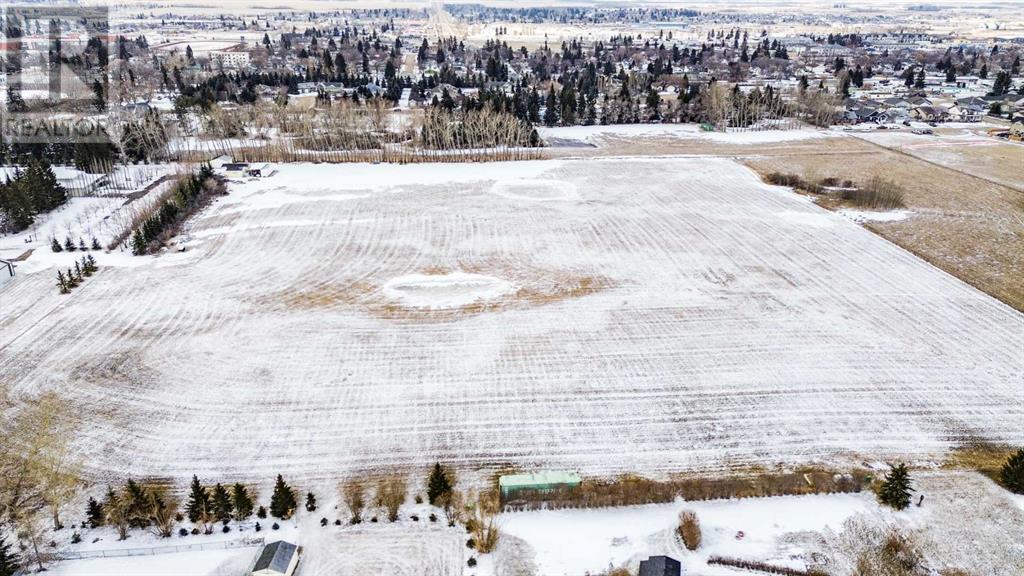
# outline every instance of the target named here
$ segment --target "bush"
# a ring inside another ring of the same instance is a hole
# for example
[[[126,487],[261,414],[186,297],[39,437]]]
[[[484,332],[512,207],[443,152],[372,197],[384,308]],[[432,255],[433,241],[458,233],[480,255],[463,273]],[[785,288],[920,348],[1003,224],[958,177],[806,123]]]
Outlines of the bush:
[[[230,526],[226,525],[223,525],[222,530],[223,533],[229,533],[231,530]]]
[[[473,538],[469,538],[466,542],[466,547],[470,549],[474,549],[476,545],[475,541]]]
[[[322,527],[326,527],[328,525],[328,521],[327,518],[323,517],[325,518],[321,518],[320,524]]]
[[[280,527],[278,523],[276,522],[275,521],[272,525],[272,529],[274,530],[278,530]]]
[[[81,542],[81,536],[78,532],[74,532],[71,539],[71,543],[73,544],[77,544]]]
[[[419,517],[417,514],[413,514],[412,513],[411,518],[414,522],[418,522],[419,521]]]
[[[904,189],[894,182],[878,176],[873,176],[863,185],[858,188],[844,190],[840,196],[843,200],[859,207],[879,209],[892,209],[904,207]]]
[[[470,557],[467,562],[468,567],[474,567],[477,565],[477,561],[474,557]]]
[[[429,519],[431,523],[437,522],[437,516],[434,512],[429,515]]]
[[[1020,449],[1016,453],[1009,457],[1005,464],[1001,468],[999,477],[1002,484],[1009,490],[1018,494],[1024,494],[1024,449]]]
[[[260,506],[257,511],[257,517],[261,519],[265,519],[267,516],[267,511],[265,507],[264,506]]]
[[[260,523],[258,522],[256,522],[255,527],[255,531],[258,532],[262,530],[262,527]]]
[[[180,528],[178,532],[178,533],[180,537],[184,537],[188,535],[189,533],[187,529],[185,528]]]
[[[699,520],[696,513],[691,510],[682,510],[679,516],[679,524],[677,531],[687,549],[693,551],[700,547],[701,541],[701,530]]]

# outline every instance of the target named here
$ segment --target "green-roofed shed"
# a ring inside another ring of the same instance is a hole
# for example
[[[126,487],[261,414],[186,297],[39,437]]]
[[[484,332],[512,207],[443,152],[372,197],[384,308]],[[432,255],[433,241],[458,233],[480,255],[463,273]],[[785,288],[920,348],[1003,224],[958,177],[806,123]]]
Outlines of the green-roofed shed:
[[[502,498],[506,500],[513,497],[519,491],[527,490],[541,492],[549,492],[562,489],[578,487],[581,483],[581,477],[574,472],[550,471],[530,474],[507,475],[499,477],[499,487]]]

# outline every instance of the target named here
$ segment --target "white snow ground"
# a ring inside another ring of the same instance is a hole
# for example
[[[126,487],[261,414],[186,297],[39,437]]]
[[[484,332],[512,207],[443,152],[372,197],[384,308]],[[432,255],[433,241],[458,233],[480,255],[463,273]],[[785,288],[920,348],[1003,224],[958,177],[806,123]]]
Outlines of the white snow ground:
[[[279,472],[295,483],[337,479],[354,470],[426,465],[440,459],[466,468],[501,464],[575,469],[586,475],[713,470],[736,465],[937,457],[962,435],[1023,443],[1024,316],[861,228],[781,188],[764,185],[753,173],[726,159],[544,161],[474,165],[284,165],[274,177],[240,183],[196,218],[181,238],[186,251],[141,258],[98,256],[101,271],[68,296],[57,295],[48,255],[33,255],[0,290],[0,385],[16,397],[54,388],[74,401],[83,420],[77,446],[94,473],[190,479],[268,481]],[[473,274],[507,281],[515,290],[458,308],[409,306],[388,296],[386,286],[415,275]],[[533,182],[540,183],[542,202],[529,199]],[[565,196],[551,194],[552,182],[565,183]]]
[[[706,565],[707,559],[712,556],[754,560],[802,569],[807,551],[800,546],[784,543],[785,534],[808,531],[820,531],[828,527],[838,531],[848,517],[877,508],[872,494],[823,495],[675,503],[603,509],[520,512],[501,515],[502,533],[524,540],[533,551],[537,573],[547,576],[576,576],[626,565],[635,571],[639,562],[652,555],[665,554],[682,561],[685,572],[711,576],[737,574],[736,570]],[[675,535],[679,512],[684,509],[694,510],[701,521],[702,546],[695,552],[685,550]]]

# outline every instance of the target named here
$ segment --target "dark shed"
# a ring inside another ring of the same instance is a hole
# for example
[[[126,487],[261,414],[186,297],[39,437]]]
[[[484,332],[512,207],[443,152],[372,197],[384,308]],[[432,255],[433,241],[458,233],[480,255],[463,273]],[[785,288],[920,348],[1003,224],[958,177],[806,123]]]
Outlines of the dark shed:
[[[640,563],[639,576],[681,576],[682,572],[680,562],[667,556],[652,556]]]

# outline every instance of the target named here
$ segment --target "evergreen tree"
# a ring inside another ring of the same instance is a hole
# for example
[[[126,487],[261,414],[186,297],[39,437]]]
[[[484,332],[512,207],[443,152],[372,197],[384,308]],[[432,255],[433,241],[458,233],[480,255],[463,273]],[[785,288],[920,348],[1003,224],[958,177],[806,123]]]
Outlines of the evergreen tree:
[[[94,235],[91,240],[91,250],[101,250],[102,248],[98,240]]]
[[[316,510],[317,506],[315,497],[312,492],[308,492],[306,497],[305,508],[308,512],[312,512]]]
[[[58,240],[54,237],[52,238],[51,239],[51,250],[54,252],[62,252],[63,248]]]
[[[197,476],[193,476],[190,488],[190,493],[186,508],[187,516],[191,522],[196,523],[208,513],[211,511],[211,501],[209,493],[206,488],[199,483]]]
[[[13,576],[18,572],[21,562],[17,553],[7,541],[7,536],[1,525],[0,528],[0,576]]]
[[[913,490],[908,471],[905,464],[902,463],[892,468],[886,476],[878,493],[878,497],[881,502],[897,510],[903,510],[909,506]]]
[[[214,486],[212,501],[213,512],[216,519],[226,524],[231,519],[233,512],[233,505],[227,490],[219,483]]]
[[[553,89],[549,89],[546,99],[544,117],[544,125],[551,127],[558,123],[558,114],[556,98]]]
[[[285,483],[282,476],[278,474],[271,500],[270,510],[270,514],[275,517],[283,519],[289,519],[295,510],[297,505],[296,496],[292,488]]]
[[[439,463],[435,463],[428,478],[427,496],[428,500],[431,505],[436,505],[442,497],[450,494],[453,488],[450,483],[449,478]]]
[[[136,528],[146,528],[149,524],[149,518],[150,514],[149,499],[145,489],[132,479],[128,479],[124,491],[125,496],[127,499],[127,506],[129,518],[129,525]]]
[[[245,486],[239,483],[235,483],[232,488],[232,500],[235,512],[235,518],[238,520],[243,520],[251,516],[253,513],[254,504]]]
[[[87,506],[87,516],[89,523],[92,528],[97,528],[104,525],[105,516],[104,515],[103,506],[97,501],[94,498],[90,497]]]
[[[918,72],[914,83],[914,87],[918,89],[923,89],[925,86],[925,71],[923,65]]]
[[[1000,474],[1000,480],[1005,487],[1011,491],[1018,494],[1024,494],[1024,449],[1020,449],[1008,459],[1001,469]]]
[[[653,86],[649,90],[645,102],[648,114],[649,121],[655,121],[660,120],[661,117],[659,109],[660,101],[660,96]]]
[[[136,229],[132,237],[132,251],[134,255],[142,255],[146,253],[147,248],[147,244],[140,229]]]
[[[58,270],[57,275],[57,285],[61,294],[65,294],[69,293],[70,288],[67,280],[62,271]]]

